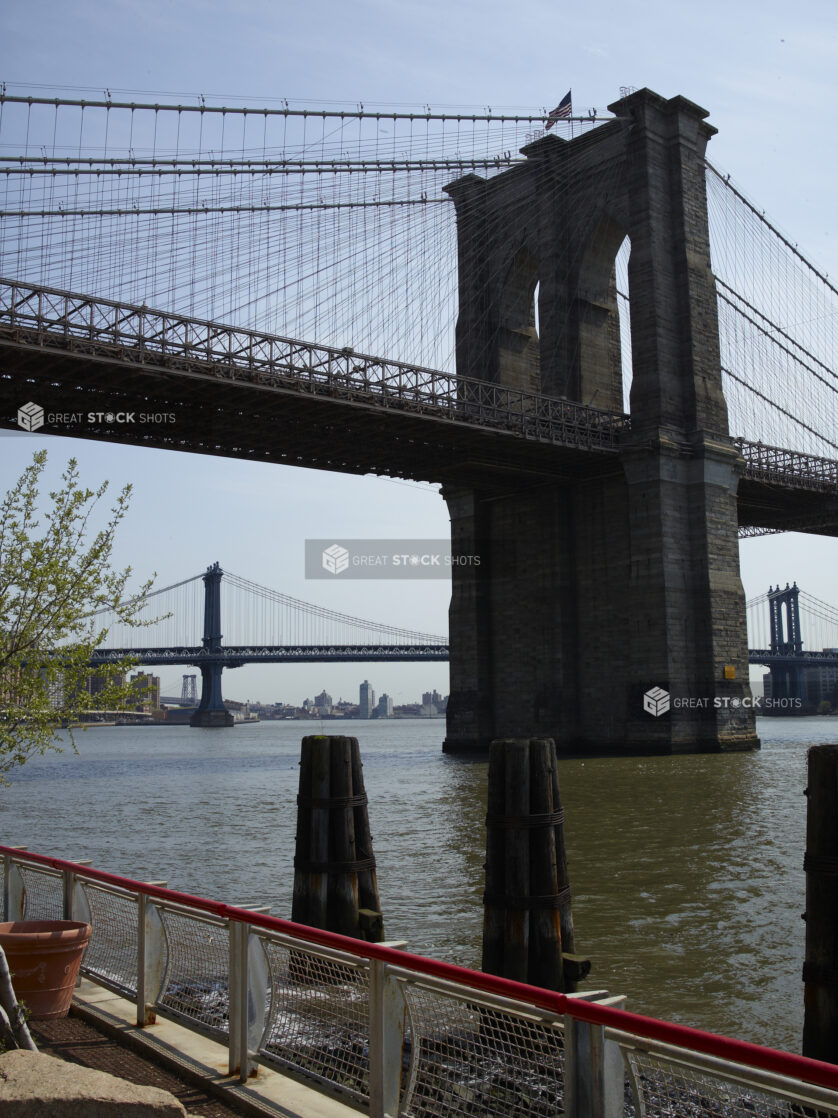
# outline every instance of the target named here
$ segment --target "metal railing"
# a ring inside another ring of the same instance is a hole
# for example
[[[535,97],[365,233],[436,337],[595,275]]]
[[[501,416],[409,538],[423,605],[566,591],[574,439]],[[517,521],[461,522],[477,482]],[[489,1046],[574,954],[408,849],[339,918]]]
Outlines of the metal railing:
[[[238,645],[224,646],[219,650],[212,650],[199,646],[167,646],[128,648],[98,648],[91,655],[90,664],[117,663],[128,657],[144,665],[178,663],[199,665],[216,662],[229,666],[237,666],[247,662],[278,663],[292,662],[445,661],[449,660],[449,645],[442,642],[438,644],[394,645]]]
[[[538,1118],[565,1114],[574,1118],[752,1118],[756,1115],[838,1116],[838,1066],[629,1013],[618,1007],[625,1000],[594,994],[568,996],[296,924],[261,913],[187,895],[14,847],[2,846],[5,919],[86,918],[94,929],[81,969],[86,977],[135,1003],[139,1027],[165,1017],[228,1046],[230,1075],[245,1081],[262,1065],[273,1067],[378,1118]]]
[[[748,649],[749,662],[759,664],[782,663],[792,665],[822,666],[827,667],[838,666],[838,653],[826,650],[821,651],[779,652],[768,649]]]
[[[796,487],[809,488],[826,492],[834,492],[838,487],[838,461],[787,449],[749,441],[738,437],[735,442],[746,462],[745,477],[782,485],[792,484]]]

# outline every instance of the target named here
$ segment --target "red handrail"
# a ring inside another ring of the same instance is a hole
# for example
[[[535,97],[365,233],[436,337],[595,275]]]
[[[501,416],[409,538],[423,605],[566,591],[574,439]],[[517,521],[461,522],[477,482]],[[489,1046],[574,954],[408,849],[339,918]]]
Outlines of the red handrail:
[[[366,958],[376,959],[425,975],[530,1004],[589,1023],[609,1027],[641,1037],[838,1091],[838,1066],[834,1064],[579,999],[557,992],[315,928],[208,899],[149,884],[61,859],[37,854],[18,848],[0,845],[0,854],[54,869],[78,874],[88,879],[185,906],[220,917],[283,933],[304,941]]]

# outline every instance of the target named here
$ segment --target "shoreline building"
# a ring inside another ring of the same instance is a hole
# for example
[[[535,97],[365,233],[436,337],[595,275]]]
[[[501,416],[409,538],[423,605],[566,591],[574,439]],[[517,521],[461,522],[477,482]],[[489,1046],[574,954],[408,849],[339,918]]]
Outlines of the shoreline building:
[[[393,700],[388,694],[382,693],[375,708],[375,717],[380,718],[393,718]]]
[[[371,685],[368,680],[364,680],[360,685],[359,702],[359,719],[372,719],[375,707],[375,693]]]
[[[128,681],[134,696],[130,704],[136,711],[153,711],[160,708],[161,681],[159,676],[140,671],[130,677]]]
[[[315,696],[314,703],[315,711],[322,717],[332,715],[333,705],[332,696],[327,693],[324,689],[321,693]]]

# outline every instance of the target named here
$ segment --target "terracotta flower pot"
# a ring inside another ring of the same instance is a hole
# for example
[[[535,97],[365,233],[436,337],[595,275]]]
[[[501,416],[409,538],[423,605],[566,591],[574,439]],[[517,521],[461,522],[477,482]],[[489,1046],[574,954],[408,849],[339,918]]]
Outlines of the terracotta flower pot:
[[[89,924],[76,921],[17,921],[0,923],[0,943],[6,955],[16,996],[25,1005],[32,1019],[45,1019],[67,1016],[83,952],[93,930]]]

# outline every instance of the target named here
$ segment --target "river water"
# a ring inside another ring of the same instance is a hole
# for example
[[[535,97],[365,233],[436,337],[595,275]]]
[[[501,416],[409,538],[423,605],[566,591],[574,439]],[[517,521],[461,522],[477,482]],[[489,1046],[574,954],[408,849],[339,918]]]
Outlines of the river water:
[[[838,719],[758,719],[763,750],[746,754],[560,761],[560,774],[578,953],[591,957],[594,967],[586,985],[628,995],[628,1009],[799,1052],[803,1013],[804,879],[806,747],[838,738]],[[78,735],[79,753],[52,754],[29,761],[0,792],[0,842],[71,859],[90,858],[96,867],[232,903],[269,903],[275,915],[290,917],[300,738],[306,733],[339,731],[339,724],[265,722],[209,732],[182,727],[94,728]],[[468,966],[480,965],[487,764],[442,756],[443,720],[352,721],[345,729],[360,740],[387,938],[405,938],[411,950]]]

